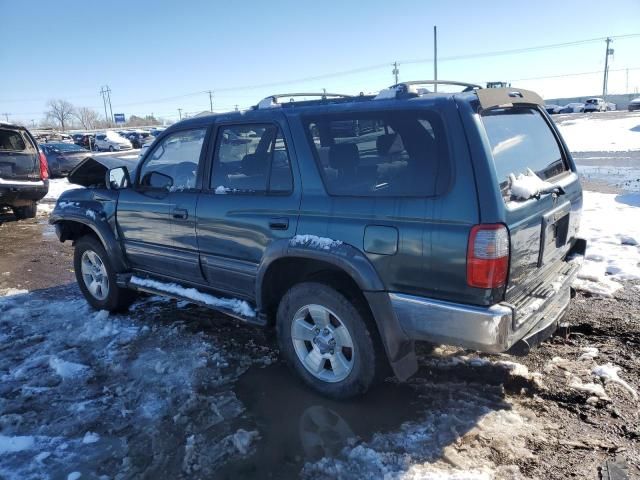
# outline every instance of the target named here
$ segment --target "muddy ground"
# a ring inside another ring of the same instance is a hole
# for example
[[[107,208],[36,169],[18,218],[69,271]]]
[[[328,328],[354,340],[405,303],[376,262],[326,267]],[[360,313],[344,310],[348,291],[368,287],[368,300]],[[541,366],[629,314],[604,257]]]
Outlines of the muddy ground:
[[[486,478],[474,469],[487,467],[495,478],[587,479],[609,478],[603,467],[626,474],[614,478],[640,478],[640,417],[637,398],[617,384],[605,384],[591,374],[592,367],[610,362],[622,368],[620,376],[636,390],[640,387],[640,286],[629,283],[611,299],[578,294],[565,318],[570,327],[524,357],[482,356],[457,350],[420,346],[420,372],[406,384],[387,381],[362,399],[346,402],[331,402],[305,389],[278,359],[273,336],[204,309],[153,298],[140,301],[127,316],[105,321],[88,310],[74,282],[71,246],[59,244],[45,217],[17,222],[7,213],[0,228],[0,292],[10,288],[33,291],[0,308],[0,373],[4,379],[0,393],[0,436],[36,434],[35,450],[0,454],[0,478],[62,478],[76,470],[86,478],[266,478],[348,478],[377,477],[398,478]],[[50,374],[65,360],[92,369],[84,383]],[[81,438],[89,431],[100,436],[97,444],[57,440],[61,438]],[[109,342],[113,333],[87,334],[88,322],[120,333]],[[429,477],[423,465],[437,465],[439,473],[450,471],[451,477]],[[188,386],[171,382],[171,364],[181,365],[172,376],[192,378]],[[603,386],[600,398],[579,388],[587,383]],[[597,357],[580,359],[585,347],[598,348]],[[48,354],[49,366],[32,362]],[[53,421],[74,412],[68,422]],[[100,403],[93,411],[84,406],[91,402]],[[527,367],[512,369],[514,361]],[[168,360],[156,352],[170,352]],[[74,336],[90,340],[75,343]],[[203,362],[189,365],[193,358]]]

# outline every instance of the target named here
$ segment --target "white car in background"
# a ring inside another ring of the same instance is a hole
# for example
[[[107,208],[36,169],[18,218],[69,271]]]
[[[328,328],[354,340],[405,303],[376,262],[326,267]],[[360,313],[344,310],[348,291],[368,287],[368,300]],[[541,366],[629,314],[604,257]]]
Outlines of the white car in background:
[[[106,131],[108,132],[96,134],[95,141],[95,146],[98,151],[114,151],[131,150],[132,146],[131,142],[117,133],[112,131]]]
[[[585,101],[584,108],[584,113],[595,112],[603,112],[607,111],[607,103],[601,98],[590,98]]]

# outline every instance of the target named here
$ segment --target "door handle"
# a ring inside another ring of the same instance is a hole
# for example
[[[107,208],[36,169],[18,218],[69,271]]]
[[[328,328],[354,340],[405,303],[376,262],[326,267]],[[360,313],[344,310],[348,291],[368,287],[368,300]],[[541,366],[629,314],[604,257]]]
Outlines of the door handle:
[[[176,208],[172,210],[172,215],[174,219],[187,219],[188,217],[188,212],[186,209]]]
[[[271,218],[269,221],[269,228],[273,230],[287,230],[289,225],[289,219],[285,217],[280,217],[278,218]]]

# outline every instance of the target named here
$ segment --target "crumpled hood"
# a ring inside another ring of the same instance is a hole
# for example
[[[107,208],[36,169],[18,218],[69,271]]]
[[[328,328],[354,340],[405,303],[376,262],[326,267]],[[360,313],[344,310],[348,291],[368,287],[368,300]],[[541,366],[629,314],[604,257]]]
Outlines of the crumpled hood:
[[[98,157],[87,157],[74,168],[68,175],[68,181],[74,184],[94,188],[102,188],[106,187],[105,180],[105,175],[109,169],[121,166],[127,167],[131,176],[133,176],[138,159],[132,160],[106,156],[100,156]]]

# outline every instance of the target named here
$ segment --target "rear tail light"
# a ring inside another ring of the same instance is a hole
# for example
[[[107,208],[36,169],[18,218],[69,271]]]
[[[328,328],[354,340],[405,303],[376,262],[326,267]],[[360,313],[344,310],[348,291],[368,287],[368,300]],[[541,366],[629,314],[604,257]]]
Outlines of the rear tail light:
[[[48,167],[47,161],[46,157],[42,151],[39,151],[39,159],[40,175],[40,179],[44,181],[45,180],[49,178]]]
[[[509,234],[505,226],[501,224],[481,224],[473,227],[470,232],[467,256],[467,282],[469,286],[487,289],[499,287],[505,285],[507,279],[510,249],[509,242]]]

